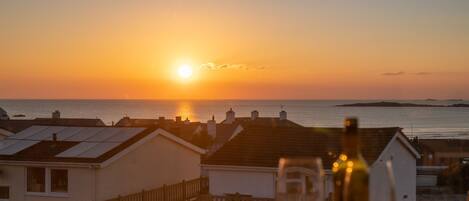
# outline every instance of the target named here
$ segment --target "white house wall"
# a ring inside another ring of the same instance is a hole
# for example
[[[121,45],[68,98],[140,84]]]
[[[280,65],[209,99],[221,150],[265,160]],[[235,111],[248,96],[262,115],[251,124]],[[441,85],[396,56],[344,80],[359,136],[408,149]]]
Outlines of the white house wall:
[[[370,170],[370,201],[388,201],[389,199],[390,191],[389,182],[386,170],[386,160],[392,160],[393,170],[396,183],[396,194],[397,201],[416,201],[416,160],[414,155],[405,148],[400,140],[397,139],[392,141],[388,148],[382,154],[379,159],[375,163]]]
[[[165,184],[171,184],[178,183],[185,179],[188,180],[200,177],[200,154],[160,135],[152,139],[113,162],[109,165],[97,171],[98,183],[98,200],[105,200],[120,195],[124,195],[163,186]]]
[[[243,171],[209,170],[210,193],[213,195],[223,195],[226,193],[236,193],[252,195],[255,197],[270,198],[275,198],[275,173],[269,172]]]
[[[397,201],[416,201],[416,159],[414,154],[409,151],[401,141],[406,139],[394,138],[383,152],[380,157],[370,168],[370,201],[388,201],[390,193],[389,183],[385,164],[387,160],[392,158],[394,174],[396,182]],[[234,193],[238,192],[242,194],[247,194],[258,197],[274,198],[276,186],[275,180],[276,170],[266,170],[271,168],[266,168],[262,171],[256,170],[249,171],[245,169],[255,169],[255,167],[232,167],[224,170],[222,166],[204,166],[203,170],[210,180],[210,192],[214,195],[223,195],[226,193]],[[332,177],[328,171],[325,178],[325,196],[327,197],[333,190],[333,184]],[[323,168],[330,169],[328,166]]]
[[[68,169],[69,191],[66,196],[56,196],[43,194],[41,195],[34,195],[26,192],[26,166],[0,165],[0,169],[2,170],[2,174],[0,177],[0,185],[10,186],[10,200],[13,201],[81,201],[85,200],[90,201],[94,200],[94,178],[93,169],[87,168],[65,168]],[[61,166],[56,168],[62,168]]]

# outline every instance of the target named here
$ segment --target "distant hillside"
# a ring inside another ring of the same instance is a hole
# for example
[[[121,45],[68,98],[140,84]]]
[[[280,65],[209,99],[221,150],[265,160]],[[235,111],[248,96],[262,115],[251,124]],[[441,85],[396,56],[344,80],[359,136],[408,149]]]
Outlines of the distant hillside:
[[[438,105],[420,104],[408,103],[388,102],[373,102],[369,103],[357,103],[349,104],[337,105],[335,106],[342,107],[469,107],[469,104],[460,104],[442,105]]]

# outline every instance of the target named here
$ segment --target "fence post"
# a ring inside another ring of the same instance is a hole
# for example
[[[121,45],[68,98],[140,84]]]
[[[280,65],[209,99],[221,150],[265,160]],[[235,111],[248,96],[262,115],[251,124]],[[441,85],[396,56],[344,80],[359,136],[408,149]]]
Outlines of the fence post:
[[[208,190],[208,178],[206,177],[201,177],[200,180],[200,187],[201,185],[200,193],[206,193],[210,192]]]
[[[187,196],[186,193],[186,183],[184,179],[182,182],[183,196],[183,201],[186,201],[187,198],[185,197]]]
[[[167,201],[167,191],[166,184],[164,184],[163,187],[163,201]]]
[[[145,195],[144,197],[145,191],[146,190],[142,189],[141,196],[141,201],[144,201]]]

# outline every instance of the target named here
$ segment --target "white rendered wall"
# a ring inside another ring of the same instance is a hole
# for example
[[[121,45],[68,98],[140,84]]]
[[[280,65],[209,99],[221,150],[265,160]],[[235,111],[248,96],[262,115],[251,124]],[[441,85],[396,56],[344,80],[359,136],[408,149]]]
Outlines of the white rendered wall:
[[[396,182],[396,194],[397,201],[416,201],[416,160],[414,155],[406,149],[398,139],[392,141],[388,148],[375,163],[370,170],[370,201],[385,201],[389,200],[390,191],[389,182],[386,170],[386,161],[392,159],[393,170]]]
[[[208,171],[210,183],[210,193],[213,195],[223,195],[226,193],[236,193],[252,195],[253,197],[268,198],[275,198],[275,186],[276,188],[275,179],[275,172],[238,171],[212,170]]]
[[[97,174],[98,180],[98,201],[104,200],[122,195],[139,192],[143,190],[147,190],[163,186],[165,184],[174,184],[186,180],[194,179],[200,177],[200,154],[163,136],[159,135],[142,145],[106,167],[98,170]]]
[[[0,178],[0,185],[5,185],[10,186],[10,201],[79,201],[86,200],[93,201],[95,196],[94,185],[94,170],[89,168],[64,168],[68,170],[68,175],[69,185],[67,194],[58,195],[42,193],[43,194],[34,194],[26,192],[26,167],[24,166],[0,165],[0,168],[3,172]],[[53,166],[48,166],[51,168],[63,168],[65,167]]]

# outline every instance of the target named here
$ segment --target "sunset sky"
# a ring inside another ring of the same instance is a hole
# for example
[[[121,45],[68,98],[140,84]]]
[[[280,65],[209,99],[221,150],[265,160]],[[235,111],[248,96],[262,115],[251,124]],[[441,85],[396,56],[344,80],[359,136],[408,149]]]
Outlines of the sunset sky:
[[[80,1],[62,0],[38,1],[0,0],[0,98],[133,99],[409,99],[432,98],[469,98],[469,0],[441,0],[343,1],[285,1],[249,0],[217,1],[108,1],[84,0]],[[194,73],[185,79],[178,74],[178,68],[183,65],[190,66]]]

